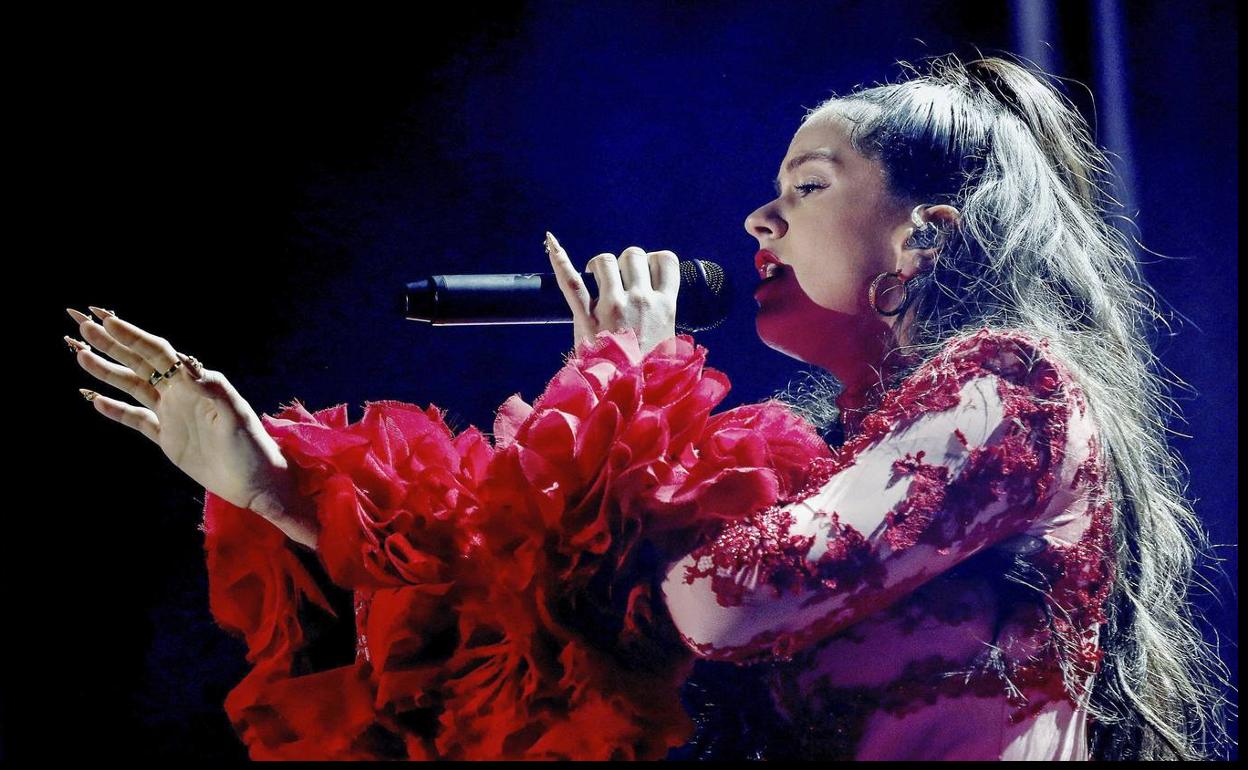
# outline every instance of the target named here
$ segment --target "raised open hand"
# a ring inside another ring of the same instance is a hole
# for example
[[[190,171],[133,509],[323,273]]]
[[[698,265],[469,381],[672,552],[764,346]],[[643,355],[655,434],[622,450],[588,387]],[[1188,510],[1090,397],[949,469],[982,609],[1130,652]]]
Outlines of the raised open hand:
[[[210,491],[234,505],[251,509],[273,523],[296,541],[315,548],[317,532],[315,519],[301,510],[286,460],[276,442],[266,433],[258,415],[220,372],[205,369],[196,359],[176,351],[168,341],[115,316],[111,311],[90,307],[101,323],[75,310],[67,309],[88,344],[66,337],[82,368],[98,379],[130,395],[140,406],[83,390],[98,412],[138,431],[156,443],[179,469]]]

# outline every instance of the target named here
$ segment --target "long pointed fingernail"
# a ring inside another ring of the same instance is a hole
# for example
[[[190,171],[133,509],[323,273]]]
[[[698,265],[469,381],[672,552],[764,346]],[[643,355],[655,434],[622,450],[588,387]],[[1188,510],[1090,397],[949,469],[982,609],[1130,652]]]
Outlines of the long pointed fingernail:
[[[193,379],[198,380],[202,378],[203,374],[203,370],[202,366],[198,360],[181,352],[174,353],[178,358],[188,369]]]
[[[116,314],[112,311],[94,306],[88,306],[92,313],[102,320],[108,317],[115,317]]]
[[[70,350],[76,353],[85,350],[90,350],[90,346],[67,335],[64,338]]]
[[[88,401],[93,401],[99,394],[96,392],[88,389],[80,388],[79,391],[82,396]]]
[[[545,242],[545,247],[548,255],[552,254],[555,249],[559,248],[559,244],[553,235],[548,230],[545,234],[546,237]]]
[[[80,323],[91,320],[89,316],[71,308],[65,309],[72,319],[78,323]]]

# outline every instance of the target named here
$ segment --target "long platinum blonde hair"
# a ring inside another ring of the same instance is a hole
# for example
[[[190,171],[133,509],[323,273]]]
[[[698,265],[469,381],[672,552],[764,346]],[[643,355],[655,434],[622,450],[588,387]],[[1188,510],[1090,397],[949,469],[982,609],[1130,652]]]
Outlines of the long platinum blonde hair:
[[[1215,759],[1229,742],[1225,728],[1227,674],[1215,648],[1203,639],[1187,594],[1198,581],[1197,557],[1212,551],[1185,492],[1186,468],[1167,443],[1167,417],[1181,418],[1165,377],[1148,341],[1164,318],[1137,265],[1129,239],[1111,224],[1112,171],[1080,114],[1043,73],[1004,58],[986,57],[965,63],[952,54],[933,59],[926,74],[902,61],[911,78],[831,98],[809,111],[802,120],[848,119],[854,149],[881,162],[891,195],[900,206],[947,203],[961,211],[960,225],[921,284],[913,282],[906,350],[921,361],[935,356],[951,339],[983,327],[1027,330],[1049,339],[1051,350],[1065,361],[1082,386],[1100,428],[1114,506],[1115,583],[1099,639],[1104,655],[1089,698],[1094,759]],[[775,396],[823,430],[837,423],[836,380],[812,373]],[[914,367],[897,372],[895,385]]]

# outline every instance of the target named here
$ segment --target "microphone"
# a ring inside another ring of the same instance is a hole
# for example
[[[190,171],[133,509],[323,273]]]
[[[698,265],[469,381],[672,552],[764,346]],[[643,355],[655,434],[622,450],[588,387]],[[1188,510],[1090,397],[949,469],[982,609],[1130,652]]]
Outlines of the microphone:
[[[423,321],[438,326],[572,323],[572,312],[553,273],[526,273],[522,274],[474,274],[436,275],[406,284],[403,299],[405,317],[409,320]],[[716,263],[704,260],[682,260],[679,264],[681,283],[678,295],[676,329],[686,333],[702,332],[719,326],[727,317],[733,304],[732,288],[726,272]],[[592,277],[592,273],[584,272],[581,278]]]

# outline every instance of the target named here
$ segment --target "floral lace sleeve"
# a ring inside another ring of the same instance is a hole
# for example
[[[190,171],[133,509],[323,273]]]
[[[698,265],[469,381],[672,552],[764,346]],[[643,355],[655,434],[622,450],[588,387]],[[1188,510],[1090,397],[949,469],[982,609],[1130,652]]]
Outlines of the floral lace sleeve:
[[[1008,539],[1046,531],[1068,507],[1078,469],[1067,425],[1084,407],[1069,373],[1047,356],[1045,346],[1017,336],[983,330],[946,347],[944,354],[922,365],[863,422],[862,429],[830,458],[815,460],[805,489],[767,509],[725,526],[717,535],[671,566],[661,586],[666,605],[685,643],[701,657],[743,663],[788,657],[886,607],[975,553]],[[1086,449],[1088,436],[1076,437]]]

